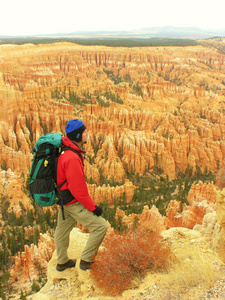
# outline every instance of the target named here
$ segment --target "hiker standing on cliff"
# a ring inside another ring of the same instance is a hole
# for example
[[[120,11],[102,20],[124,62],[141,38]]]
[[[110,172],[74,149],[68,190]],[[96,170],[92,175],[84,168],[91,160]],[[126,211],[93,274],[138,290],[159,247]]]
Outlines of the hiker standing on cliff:
[[[83,226],[91,231],[85,248],[81,255],[80,266],[82,270],[90,269],[95,255],[104,238],[108,228],[108,225],[105,219],[101,217],[102,212],[103,212],[101,207],[96,205],[92,198],[89,195],[85,178],[83,160],[83,155],[85,151],[81,150],[81,146],[87,141],[88,133],[84,124],[81,120],[73,119],[67,122],[65,129],[67,136],[62,138],[62,142],[63,146],[75,149],[77,153],[69,150],[63,152],[63,148],[58,160],[57,171],[57,186],[63,185],[59,190],[68,190],[72,195],[73,200],[67,204],[63,206],[65,219],[64,221],[61,209],[59,211],[56,230],[55,231],[55,242],[58,261],[56,268],[58,271],[62,271],[68,268],[75,267],[76,263],[76,259],[69,259],[67,252],[70,233],[77,221]]]

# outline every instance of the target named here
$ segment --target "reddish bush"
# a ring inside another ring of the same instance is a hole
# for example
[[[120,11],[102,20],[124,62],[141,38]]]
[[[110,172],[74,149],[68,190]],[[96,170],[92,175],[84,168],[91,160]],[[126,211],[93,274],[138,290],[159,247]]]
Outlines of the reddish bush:
[[[104,248],[98,254],[93,265],[92,274],[98,286],[111,295],[116,295],[121,293],[128,288],[133,278],[138,275],[144,275],[149,269],[162,269],[167,267],[170,260],[171,252],[171,248],[163,239],[160,235],[152,231],[148,231],[142,228],[139,228],[134,231],[125,234],[117,233],[110,233],[105,239],[103,244]]]

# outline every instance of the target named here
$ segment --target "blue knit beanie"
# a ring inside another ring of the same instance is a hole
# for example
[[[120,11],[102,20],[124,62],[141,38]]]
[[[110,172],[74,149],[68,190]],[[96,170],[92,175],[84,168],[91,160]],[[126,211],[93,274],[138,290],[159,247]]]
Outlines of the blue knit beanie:
[[[86,128],[84,124],[81,120],[75,119],[71,119],[73,120],[68,121],[67,126],[66,125],[65,129],[67,136],[70,140],[75,140],[73,141],[78,142],[82,141],[82,134],[85,130]]]

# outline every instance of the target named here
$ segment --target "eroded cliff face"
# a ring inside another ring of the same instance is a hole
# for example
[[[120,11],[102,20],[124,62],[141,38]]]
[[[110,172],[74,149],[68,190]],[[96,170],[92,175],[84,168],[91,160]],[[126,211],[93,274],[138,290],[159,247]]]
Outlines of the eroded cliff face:
[[[10,271],[11,281],[14,282],[15,280],[20,282],[21,286],[29,280],[31,281],[39,275],[41,269],[41,273],[46,272],[47,268],[47,264],[49,260],[50,260],[55,249],[54,239],[47,234],[41,234],[40,239],[37,246],[33,244],[29,247],[30,246],[25,245],[24,252],[19,253],[15,258],[15,262],[12,267]]]
[[[199,231],[203,235],[213,248],[218,246],[218,238],[223,243],[223,236],[224,232],[218,222],[216,214],[216,196],[214,190],[214,184],[210,183],[206,184],[200,182],[196,185],[193,185],[188,195],[188,204],[181,211],[181,204],[177,201],[171,201],[168,207],[166,216],[161,215],[158,210],[154,205],[151,207],[145,206],[141,214],[132,214],[128,215],[123,211],[117,208],[116,217],[117,222],[120,222],[130,228],[136,226],[140,226],[157,232],[161,234],[166,234],[171,229],[182,231],[181,227],[185,228],[188,230]],[[56,252],[52,255],[55,249],[54,240],[47,234],[41,234],[40,240],[37,246],[33,244],[29,247],[25,245],[24,252],[20,253],[14,258],[15,262],[10,271],[11,279],[12,282],[19,280],[24,283],[29,279],[35,278],[41,268],[44,272],[47,267],[47,263],[52,258],[49,266],[51,274],[48,271],[48,280],[52,281],[51,284],[57,283],[54,278],[64,278],[66,273],[60,274],[55,271],[55,267],[57,262],[57,257]],[[72,249],[69,250],[69,254],[78,258],[81,253],[79,248],[81,240],[88,238],[87,233],[84,233],[82,226],[78,224],[78,228],[73,230],[71,234],[75,232],[80,232],[80,236],[78,240],[70,242]],[[32,235],[33,227],[25,228],[26,235]],[[108,233],[115,230],[109,225]]]
[[[90,136],[104,139],[104,143],[99,143],[98,149],[93,150],[89,142],[88,149],[93,152],[93,159],[88,173],[98,179],[97,169],[101,168],[105,176],[121,181],[126,169],[134,171],[142,175],[145,171],[160,167],[171,178],[175,177],[177,170],[185,171],[188,165],[194,168],[198,166],[204,170],[207,165],[209,170],[216,171],[225,156],[224,134],[224,100],[225,88],[224,84],[225,56],[217,51],[203,46],[188,47],[128,48],[88,47],[65,43],[57,43],[49,45],[31,45],[15,46],[5,45],[0,47],[0,100],[1,106],[0,143],[1,147],[0,160],[7,162],[7,168],[19,173],[28,171],[32,157],[31,150],[39,136],[47,131],[64,131],[67,120],[78,117],[83,119],[90,132]],[[104,108],[102,101],[109,106]],[[79,97],[79,103],[75,100]]]
[[[169,229],[173,227],[184,227],[192,230],[195,226],[202,225],[205,216],[209,214],[213,214],[214,223],[210,225],[213,228],[208,228],[208,233],[212,234],[216,220],[216,197],[213,183],[205,184],[200,181],[198,185],[192,185],[192,186],[188,194],[188,205],[184,204],[183,209],[181,206],[181,202],[174,200],[170,202],[167,208],[166,216],[162,216],[159,211],[154,205],[151,207],[145,206],[141,214],[132,214],[128,216],[121,210],[117,208],[116,218],[118,222],[120,216],[121,222],[129,228],[130,227],[134,226],[135,223],[140,225],[148,229],[152,229],[160,233],[164,230]],[[218,223],[218,228],[220,228]]]
[[[158,168],[162,169],[164,174],[173,179],[179,171],[184,172],[189,167],[194,170],[199,166],[203,172],[206,168],[215,173],[222,164],[225,156],[225,102],[225,55],[209,44],[204,46],[184,47],[116,48],[98,46],[83,46],[67,43],[57,43],[46,45],[0,45],[0,133],[1,193],[11,197],[10,207],[19,217],[21,208],[18,201],[31,208],[28,196],[21,188],[30,168],[33,148],[37,140],[43,133],[56,131],[64,133],[67,120],[74,118],[82,118],[89,132],[89,139],[86,145],[85,169],[89,191],[97,204],[106,200],[111,205],[125,194],[127,202],[131,202],[136,188],[128,178],[127,173],[133,173],[141,176]],[[155,207],[145,208],[141,215],[137,215],[142,225],[157,224],[157,230],[167,229],[172,227],[183,226],[192,229],[197,223],[201,226],[204,216],[215,211],[215,199],[212,185],[199,184],[191,188],[188,199],[189,203],[182,211],[178,201],[171,202],[167,208],[167,216],[162,216]],[[30,256],[30,251],[37,252],[35,247],[25,250],[25,254],[17,257],[15,267],[23,265],[24,255]],[[123,212],[119,212],[125,225],[133,224],[136,215],[126,216]],[[24,265],[24,272],[27,274],[27,265]],[[30,261],[29,265],[33,266],[34,262]]]

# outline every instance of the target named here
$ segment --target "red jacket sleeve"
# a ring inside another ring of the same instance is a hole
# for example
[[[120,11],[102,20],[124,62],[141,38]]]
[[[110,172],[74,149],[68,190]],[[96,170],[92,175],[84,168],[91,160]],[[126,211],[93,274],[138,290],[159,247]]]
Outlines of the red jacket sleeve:
[[[73,153],[70,152],[72,151],[66,151],[66,153],[62,154],[61,157],[63,161],[62,163],[62,167],[64,170],[67,182],[66,183],[63,187],[62,189],[69,189],[72,194],[76,200],[82,204],[90,211],[96,210],[95,209],[96,204],[95,203],[89,194],[87,186],[85,179],[84,168],[82,163],[81,160],[77,154]]]

